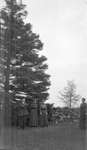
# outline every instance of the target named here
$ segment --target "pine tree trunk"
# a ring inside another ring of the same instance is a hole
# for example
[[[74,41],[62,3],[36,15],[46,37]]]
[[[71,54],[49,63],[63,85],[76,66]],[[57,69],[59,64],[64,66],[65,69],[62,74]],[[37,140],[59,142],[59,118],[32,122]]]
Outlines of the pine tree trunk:
[[[7,58],[6,68],[7,66],[5,76],[6,77],[5,86],[5,93],[4,106],[4,124],[5,126],[9,126],[11,122],[10,121],[10,112],[11,114],[10,109],[9,95],[9,82],[10,68],[10,52],[9,54],[10,50],[10,44],[9,42],[9,46]]]
[[[11,1],[10,15],[9,28],[8,26],[9,30],[9,39],[6,40],[8,40],[7,53],[6,69],[5,76],[6,80],[5,81],[5,95],[4,110],[4,120],[5,118],[4,122],[5,127],[6,126],[10,126],[11,124],[11,110],[10,106],[9,91],[9,84],[10,70],[10,53],[12,49],[12,36],[13,38],[12,31],[12,25],[13,11],[13,6],[14,0]]]

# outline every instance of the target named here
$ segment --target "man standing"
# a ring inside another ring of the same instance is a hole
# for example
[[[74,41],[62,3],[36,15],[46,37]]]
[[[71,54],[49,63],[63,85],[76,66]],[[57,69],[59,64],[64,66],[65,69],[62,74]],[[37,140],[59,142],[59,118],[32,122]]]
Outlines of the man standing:
[[[81,129],[85,130],[86,128],[86,113],[87,105],[85,101],[85,98],[82,98],[82,102],[80,106],[80,129]]]

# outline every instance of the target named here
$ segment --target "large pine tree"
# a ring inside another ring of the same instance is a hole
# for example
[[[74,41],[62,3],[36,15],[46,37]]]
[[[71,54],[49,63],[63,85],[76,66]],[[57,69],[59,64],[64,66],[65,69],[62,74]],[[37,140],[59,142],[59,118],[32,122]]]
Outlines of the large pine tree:
[[[2,20],[3,18],[4,24],[4,48],[6,49],[5,54],[5,58],[4,56],[5,62],[5,88],[6,98],[5,96],[6,110],[9,106],[9,103],[10,99],[16,101],[17,101],[17,98],[21,103],[21,99],[25,96],[28,104],[30,103],[31,98],[32,102],[36,101],[38,105],[39,106],[42,102],[46,101],[49,95],[48,90],[50,83],[49,79],[49,75],[45,72],[48,67],[46,63],[47,58],[45,56],[41,56],[39,53],[43,48],[43,44],[40,40],[38,35],[32,32],[32,27],[30,23],[26,23],[23,21],[23,17],[26,17],[27,13],[24,9],[25,7],[26,6],[22,4],[20,5],[17,4],[16,0],[5,0],[6,2],[6,7],[2,10],[1,15]]]

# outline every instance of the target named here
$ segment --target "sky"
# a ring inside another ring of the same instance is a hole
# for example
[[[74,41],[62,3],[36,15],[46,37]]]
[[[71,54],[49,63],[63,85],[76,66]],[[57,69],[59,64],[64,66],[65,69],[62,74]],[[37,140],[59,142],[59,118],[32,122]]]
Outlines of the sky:
[[[77,85],[77,93],[84,97],[87,97],[87,68],[86,70],[87,64],[87,1],[85,0],[29,0],[24,0],[24,3],[27,4],[27,9],[29,13],[28,19],[30,20],[33,26],[33,30],[37,33],[39,33],[41,39],[44,43],[43,53],[48,59],[47,63],[49,67],[48,71],[51,76],[50,81],[51,79],[51,86],[49,91],[50,93],[49,102],[55,103],[55,105],[62,105],[60,101],[59,103],[58,96],[58,91],[62,90],[66,84],[67,80],[74,80],[76,85]]]
[[[26,8],[28,12],[27,21],[31,22],[33,26],[33,31],[40,35],[40,38],[44,45],[43,49],[42,54],[46,56],[48,60],[47,59],[48,67],[48,72],[51,76],[50,81],[51,79],[51,86],[49,91],[50,95],[49,98],[49,102],[53,103],[57,106],[62,105],[62,104],[58,99],[58,91],[62,90],[66,85],[67,80],[74,80],[76,85],[77,85],[77,93],[84,97],[87,97],[87,68],[86,70],[87,64],[87,0],[22,0],[25,5],[26,3],[27,7]]]

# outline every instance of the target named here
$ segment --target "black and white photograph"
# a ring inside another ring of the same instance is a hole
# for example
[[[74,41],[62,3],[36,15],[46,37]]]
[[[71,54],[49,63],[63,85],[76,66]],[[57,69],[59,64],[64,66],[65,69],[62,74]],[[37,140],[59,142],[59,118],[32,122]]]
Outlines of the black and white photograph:
[[[87,150],[87,0],[0,0],[0,150]]]

